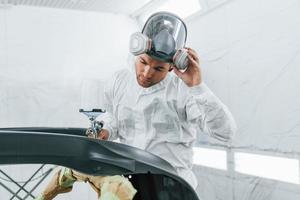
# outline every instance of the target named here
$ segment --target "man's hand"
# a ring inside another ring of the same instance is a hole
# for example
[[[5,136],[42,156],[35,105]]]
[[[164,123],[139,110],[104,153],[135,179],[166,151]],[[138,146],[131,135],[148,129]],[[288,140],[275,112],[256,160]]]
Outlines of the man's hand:
[[[109,132],[105,129],[101,129],[100,133],[99,131],[97,135],[97,139],[104,140],[108,140],[109,136]],[[91,128],[87,129],[86,133],[88,137],[93,138],[94,138],[93,132]]]
[[[187,69],[183,72],[179,71],[175,65],[174,68],[173,68],[176,75],[185,82],[187,86],[192,87],[201,84],[202,80],[200,67],[198,55],[197,55],[196,51],[190,48],[185,48],[187,49],[188,57],[188,65]]]

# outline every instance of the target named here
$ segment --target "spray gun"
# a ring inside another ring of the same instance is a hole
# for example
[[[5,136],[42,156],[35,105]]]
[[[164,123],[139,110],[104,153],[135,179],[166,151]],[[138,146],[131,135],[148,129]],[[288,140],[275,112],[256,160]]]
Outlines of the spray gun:
[[[79,112],[82,113],[88,117],[90,121],[92,133],[94,138],[98,138],[98,134],[101,130],[103,128],[104,122],[102,121],[97,121],[96,118],[103,113],[107,112],[103,109],[95,109],[89,110],[79,109]]]

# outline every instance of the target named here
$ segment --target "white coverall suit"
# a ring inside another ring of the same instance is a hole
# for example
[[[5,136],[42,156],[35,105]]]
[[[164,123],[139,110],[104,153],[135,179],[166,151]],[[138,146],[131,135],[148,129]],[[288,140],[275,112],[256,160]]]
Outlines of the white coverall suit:
[[[117,72],[107,83],[104,93],[104,105],[107,113],[104,119],[104,129],[108,129],[110,141],[119,138],[122,143],[142,149],[152,153],[166,160],[176,168],[178,174],[188,182],[189,182],[194,189],[197,187],[197,180],[192,171],[192,162],[193,154],[192,147],[198,133],[202,131],[216,138],[225,142],[229,141],[234,133],[236,128],[235,122],[231,114],[227,108],[211,91],[204,83],[190,88],[180,79],[175,75],[170,73],[160,82],[148,88],[144,88],[139,85],[136,79],[135,69],[127,69]]]

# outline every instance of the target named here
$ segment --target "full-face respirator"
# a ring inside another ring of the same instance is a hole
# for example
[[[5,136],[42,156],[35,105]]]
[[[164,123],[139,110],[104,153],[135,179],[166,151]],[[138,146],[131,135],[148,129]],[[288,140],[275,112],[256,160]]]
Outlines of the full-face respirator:
[[[184,47],[186,42],[187,34],[187,29],[185,23],[177,16],[171,13],[165,12],[159,12],[150,16],[143,27],[142,32],[137,32],[131,35],[130,40],[130,52],[136,56],[145,53],[154,59],[166,62],[175,64],[178,69],[183,70],[188,66],[188,55],[187,51]]]

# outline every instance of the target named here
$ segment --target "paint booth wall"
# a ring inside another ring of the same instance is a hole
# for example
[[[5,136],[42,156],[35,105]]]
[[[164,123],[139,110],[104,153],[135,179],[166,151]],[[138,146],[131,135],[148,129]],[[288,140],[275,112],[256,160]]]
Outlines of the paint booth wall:
[[[254,200],[279,200],[284,199],[295,200],[300,199],[299,171],[294,175],[299,184],[295,184],[236,173],[242,160],[237,159],[236,152],[246,152],[252,154],[285,157],[295,160],[299,168],[300,148],[300,77],[300,2],[296,0],[281,1],[277,0],[233,0],[202,16],[192,19],[188,22],[189,34],[189,46],[193,47],[199,52],[204,80],[214,92],[229,108],[233,114],[238,126],[238,131],[234,139],[232,150],[224,149],[227,154],[227,170],[218,170],[199,166],[194,168],[200,182],[198,191],[204,199],[211,200],[223,199]],[[288,175],[289,171],[285,171],[278,166],[271,166],[269,170]],[[220,150],[219,144],[205,137],[204,146],[209,144]],[[256,168],[259,163],[253,163],[249,168]]]
[[[126,67],[129,45],[128,41],[131,33],[137,31],[137,25],[135,21],[122,15],[105,13],[87,12],[42,8],[15,6],[16,7],[0,8],[0,127],[25,126],[53,126],[76,127],[88,127],[89,123],[87,118],[77,111],[84,103],[81,95],[90,94],[84,90],[99,83],[96,79],[103,80],[111,76],[114,71]],[[1,169],[17,181],[26,181],[39,166],[31,165],[23,165],[21,166],[1,166]],[[76,184],[73,192],[56,199],[96,199],[96,193],[86,184]],[[10,199],[11,194],[0,186],[0,199]],[[13,183],[1,179],[0,181],[5,184],[13,191],[17,191],[18,187]],[[45,183],[49,181],[50,176],[32,193],[36,195],[45,187]],[[38,180],[28,183],[25,188],[30,189],[36,184]],[[25,193],[21,191],[20,196],[24,197]],[[2,173],[1,178],[8,179]],[[96,98],[99,94],[93,94]],[[38,176],[42,175],[41,171]]]
[[[86,12],[41,8],[21,7],[17,6],[0,10],[0,103],[0,127],[4,126],[49,125],[78,126],[83,125],[81,121],[82,117],[78,112],[83,84],[90,84],[89,80],[99,79],[103,80],[111,76],[113,72],[126,66],[129,44],[128,40],[131,33],[137,30],[136,22],[124,16],[104,13]]]

